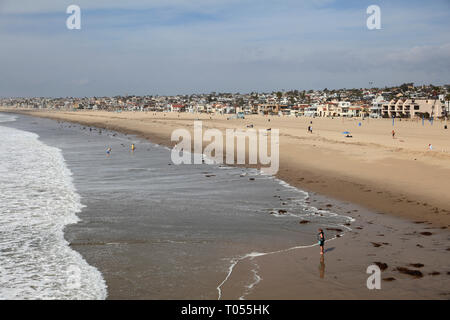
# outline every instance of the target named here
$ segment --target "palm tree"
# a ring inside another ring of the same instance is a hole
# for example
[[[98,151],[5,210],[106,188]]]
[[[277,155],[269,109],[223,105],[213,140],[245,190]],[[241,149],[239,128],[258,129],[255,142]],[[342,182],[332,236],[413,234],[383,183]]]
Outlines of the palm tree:
[[[283,93],[282,95],[282,92],[278,91],[276,94],[278,100],[280,101],[282,97]]]

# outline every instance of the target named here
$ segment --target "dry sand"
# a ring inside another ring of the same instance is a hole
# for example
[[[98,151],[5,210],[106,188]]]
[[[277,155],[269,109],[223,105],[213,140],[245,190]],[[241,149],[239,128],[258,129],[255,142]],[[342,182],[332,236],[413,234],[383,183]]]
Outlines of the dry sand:
[[[319,249],[315,247],[261,256],[240,261],[222,288],[224,299],[312,299],[316,298],[337,299],[360,299],[449,298],[450,253],[448,228],[450,223],[450,130],[444,130],[444,123],[436,120],[433,125],[428,122],[405,120],[395,122],[396,139],[392,139],[392,120],[378,119],[343,119],[248,116],[243,120],[228,120],[227,116],[165,113],[83,111],[69,112],[45,111],[21,111],[30,115],[74,122],[139,135],[157,143],[173,146],[170,137],[173,130],[179,128],[193,129],[193,120],[202,119],[204,129],[215,128],[222,130],[229,128],[245,129],[247,125],[253,124],[255,129],[280,128],[280,170],[276,176],[292,185],[311,192],[311,203],[317,207],[332,206],[336,212],[354,217],[356,221],[351,225],[352,231],[346,233],[330,230],[325,231],[328,239],[337,233],[343,237],[327,242],[324,262],[320,261]],[[366,267],[375,262],[387,263],[388,268],[382,272],[382,290],[368,290],[366,286]],[[396,268],[405,268],[422,272],[423,277],[416,277],[400,272]],[[306,128],[313,121],[313,134],[308,134]],[[342,131],[350,131],[353,138],[345,138]],[[425,265],[421,267],[412,265],[417,263]],[[433,150],[427,148],[431,142]]]

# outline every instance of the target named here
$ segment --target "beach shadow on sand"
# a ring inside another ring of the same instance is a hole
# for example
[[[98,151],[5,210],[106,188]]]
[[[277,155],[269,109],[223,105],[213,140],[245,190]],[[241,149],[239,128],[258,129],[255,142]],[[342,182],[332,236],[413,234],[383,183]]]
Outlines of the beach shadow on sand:
[[[326,253],[334,250],[336,248],[334,247],[330,247],[332,248],[328,248],[324,250],[324,253]]]

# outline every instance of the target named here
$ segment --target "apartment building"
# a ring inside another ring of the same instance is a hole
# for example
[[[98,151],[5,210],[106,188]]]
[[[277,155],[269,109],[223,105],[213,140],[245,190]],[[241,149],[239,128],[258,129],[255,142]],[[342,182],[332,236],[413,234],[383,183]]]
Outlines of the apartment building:
[[[381,109],[381,116],[390,118],[394,117],[399,118],[409,118],[422,117],[422,116],[426,118],[431,117],[440,117],[445,116],[445,104],[441,100],[435,99],[400,99],[396,100],[394,99],[387,103],[383,103]]]

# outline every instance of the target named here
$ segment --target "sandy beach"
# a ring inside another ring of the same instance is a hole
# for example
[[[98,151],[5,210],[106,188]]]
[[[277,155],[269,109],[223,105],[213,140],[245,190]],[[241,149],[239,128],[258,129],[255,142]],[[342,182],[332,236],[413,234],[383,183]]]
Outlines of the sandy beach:
[[[224,131],[229,128],[245,129],[251,123],[255,129],[279,128],[280,132],[280,168],[277,177],[299,188],[358,204],[375,211],[379,211],[412,220],[425,220],[439,226],[449,227],[450,223],[450,130],[444,130],[444,122],[436,121],[431,125],[427,120],[423,126],[421,121],[411,120],[396,121],[394,128],[390,119],[368,119],[364,120],[352,119],[311,118],[248,116],[244,120],[238,119],[227,120],[227,115],[160,113],[81,111],[75,112],[33,111],[19,111],[36,116],[80,123],[138,135],[154,142],[170,146],[175,146],[170,140],[171,132],[178,128],[185,128],[192,131],[194,120],[199,119],[203,121],[203,129],[214,128]],[[307,133],[307,128],[312,120],[313,134]],[[351,131],[352,138],[345,138],[344,131]],[[396,138],[392,139],[391,132],[393,128],[396,132]],[[433,145],[433,150],[428,149],[429,144]]]
[[[212,283],[221,284],[221,299],[448,299],[449,267],[448,227],[450,222],[450,203],[448,195],[450,188],[450,132],[443,128],[444,124],[437,121],[433,124],[410,121],[395,122],[396,140],[391,137],[392,121],[380,119],[360,120],[249,116],[244,120],[228,120],[226,116],[192,115],[188,114],[81,111],[76,112],[20,111],[20,113],[133,134],[170,147],[175,143],[170,141],[172,131],[181,127],[192,131],[194,119],[203,120],[203,127],[224,130],[228,128],[244,129],[251,124],[257,129],[280,128],[280,168],[277,177],[291,185],[310,192],[308,203],[319,209],[329,209],[355,219],[349,230],[332,228],[325,230],[327,239],[325,259],[321,259],[317,246],[281,251],[258,252],[253,256],[239,259],[230,273],[225,270],[209,279]],[[382,269],[382,290],[368,290],[366,286],[366,267],[376,262]],[[128,299],[126,290],[116,290],[124,286],[120,279],[106,275],[111,299]],[[74,246],[93,265],[103,272],[102,261],[89,256],[90,245],[77,246],[75,241]],[[215,289],[202,298],[216,299]],[[308,134],[306,128],[313,121],[313,134]],[[350,131],[353,138],[344,138],[343,131]],[[427,148],[429,143],[433,144],[433,151]],[[414,275],[408,274],[411,270],[419,273]],[[136,298],[155,298],[144,295]]]

